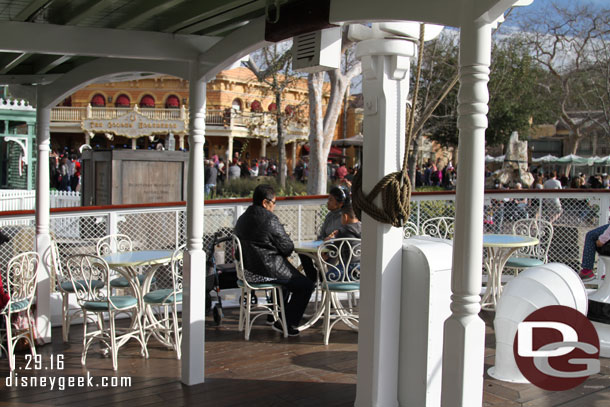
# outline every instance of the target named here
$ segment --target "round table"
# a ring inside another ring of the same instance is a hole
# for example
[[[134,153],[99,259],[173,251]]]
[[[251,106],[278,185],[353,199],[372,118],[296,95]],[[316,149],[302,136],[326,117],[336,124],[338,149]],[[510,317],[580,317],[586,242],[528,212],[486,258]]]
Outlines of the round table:
[[[488,280],[486,290],[481,301],[481,308],[487,310],[494,310],[501,295],[502,289],[501,277],[504,265],[514,252],[521,248],[538,244],[539,240],[536,238],[522,235],[500,234],[483,234],[483,246],[487,251],[487,258],[485,261],[485,268],[488,274]]]

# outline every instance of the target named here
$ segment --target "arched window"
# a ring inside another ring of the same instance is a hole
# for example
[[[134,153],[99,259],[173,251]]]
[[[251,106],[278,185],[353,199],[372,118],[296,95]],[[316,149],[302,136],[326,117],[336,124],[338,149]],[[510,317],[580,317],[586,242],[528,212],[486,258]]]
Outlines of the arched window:
[[[256,113],[262,112],[263,109],[262,106],[261,102],[257,100],[256,100],[252,102],[250,106],[252,112],[258,112]]]
[[[130,100],[128,96],[124,94],[122,94],[117,97],[115,104],[116,107],[129,107],[130,105]]]
[[[155,106],[155,101],[152,95],[144,95],[141,99],[139,105],[140,107],[147,108],[154,108]]]
[[[295,113],[295,109],[294,105],[287,105],[285,109],[286,116],[287,115],[291,116]]]
[[[268,111],[273,112],[275,112],[277,110],[277,106],[276,103],[272,103],[268,105]]]
[[[165,108],[179,108],[180,106],[180,99],[175,95],[170,95],[166,100],[165,104]]]
[[[105,103],[106,104],[104,96],[100,94],[95,94],[92,98],[90,102],[90,103],[92,106],[93,107],[105,107]]]
[[[241,112],[242,110],[242,101],[239,99],[237,98],[233,100],[232,105],[232,109],[237,112]]]
[[[68,96],[68,97],[64,99],[60,105],[61,106],[68,107],[72,106],[72,101],[71,96]]]

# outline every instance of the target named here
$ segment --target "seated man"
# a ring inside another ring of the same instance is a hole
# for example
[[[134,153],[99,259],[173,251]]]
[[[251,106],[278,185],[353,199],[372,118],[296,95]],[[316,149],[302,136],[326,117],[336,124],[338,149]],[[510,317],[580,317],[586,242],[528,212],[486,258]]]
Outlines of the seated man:
[[[235,233],[241,242],[243,253],[244,268],[252,273],[282,285],[284,289],[285,309],[288,335],[294,336],[299,334],[298,327],[313,290],[313,282],[302,274],[288,261],[288,257],[293,251],[294,245],[278,218],[273,212],[275,205],[275,194],[273,186],[262,184],[255,188],[253,196],[253,203],[239,218],[235,227]],[[280,322],[276,321],[272,328],[277,331],[283,332]],[[290,293],[290,299],[286,301]]]

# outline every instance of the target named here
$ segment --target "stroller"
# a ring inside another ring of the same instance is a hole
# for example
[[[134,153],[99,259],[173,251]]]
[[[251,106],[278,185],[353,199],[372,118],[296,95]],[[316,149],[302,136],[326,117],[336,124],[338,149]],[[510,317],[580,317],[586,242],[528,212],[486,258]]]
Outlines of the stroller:
[[[212,311],[214,320],[217,325],[220,325],[224,316],[222,305],[222,298],[219,292],[223,289],[237,288],[237,275],[235,267],[233,263],[232,228],[222,228],[212,236],[208,236],[209,244],[206,254],[206,265],[207,269],[206,278],[206,312]],[[217,303],[212,307],[213,300]]]

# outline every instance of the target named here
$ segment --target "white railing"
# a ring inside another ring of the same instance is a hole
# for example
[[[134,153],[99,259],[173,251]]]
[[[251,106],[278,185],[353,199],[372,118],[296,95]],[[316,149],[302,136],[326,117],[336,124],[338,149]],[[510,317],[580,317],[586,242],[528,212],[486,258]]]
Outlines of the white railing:
[[[51,113],[51,122],[80,122],[87,119],[87,107],[54,107]],[[176,120],[181,118],[181,109],[167,109],[145,108],[140,108],[139,112],[147,118],[157,120]],[[107,107],[91,107],[91,119],[113,119],[133,111],[132,107],[127,108]]]
[[[554,233],[548,260],[567,264],[575,270],[579,267],[586,231],[608,222],[610,202],[610,190],[566,191],[533,191],[510,191],[485,194],[486,205],[483,213],[485,233],[511,233],[513,223],[521,218],[553,217]],[[143,205],[130,208],[97,210],[81,208],[51,214],[51,232],[60,243],[60,252],[65,255],[84,250],[94,250],[94,242],[106,234],[123,233],[131,236],[141,249],[174,248],[186,241],[186,215],[184,206],[152,207]],[[302,198],[279,199],[275,212],[294,241],[314,240],[327,211],[325,206],[326,198]],[[204,245],[207,250],[215,232],[231,230],[237,219],[250,204],[249,200],[206,201],[204,213]],[[455,195],[451,193],[413,194],[412,199],[411,220],[419,231],[423,223],[430,218],[444,216],[455,217]],[[4,214],[0,219],[0,228],[13,228],[13,235],[20,229],[34,227],[34,215],[20,215]],[[556,207],[546,204],[556,198],[560,198],[561,212],[558,217],[548,210]],[[0,263],[3,258],[0,252]]]
[[[4,190],[0,189],[0,211],[31,210],[35,208],[35,196],[36,194],[34,190]],[[50,208],[57,208],[76,207],[81,205],[81,201],[80,192],[64,191],[50,191]]]

